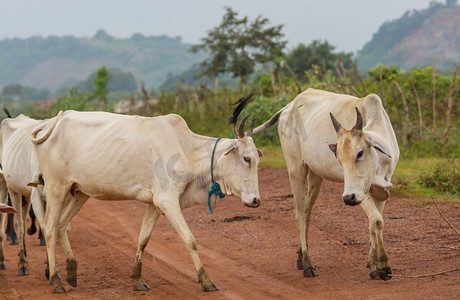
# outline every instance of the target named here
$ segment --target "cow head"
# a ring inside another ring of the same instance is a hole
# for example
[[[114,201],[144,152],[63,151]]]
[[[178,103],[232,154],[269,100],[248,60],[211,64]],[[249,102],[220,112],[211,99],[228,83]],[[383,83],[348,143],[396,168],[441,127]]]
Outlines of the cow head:
[[[391,183],[378,176],[379,161],[383,159],[379,159],[379,155],[384,155],[387,160],[392,158],[387,154],[381,145],[377,143],[363,131],[363,123],[362,116],[358,108],[356,108],[357,119],[354,127],[350,130],[344,129],[330,112],[330,116],[334,127],[338,135],[338,140],[337,144],[330,144],[329,147],[334,153],[343,167],[344,177],[344,191],[342,197],[345,204],[352,206],[359,204],[371,193],[372,194],[371,186],[376,186],[383,189],[384,195],[380,194],[379,197],[386,199],[388,193],[387,190],[392,186]]]
[[[219,157],[218,162],[222,182],[221,186],[224,193],[228,195],[234,195],[240,197],[245,205],[249,207],[258,207],[260,204],[260,198],[258,184],[258,170],[259,160],[263,155],[262,151],[257,149],[252,138],[254,123],[254,119],[245,133],[244,128],[248,115],[242,118],[237,131],[236,126],[236,120],[238,115],[253,95],[251,94],[239,100],[238,104],[230,121],[233,125],[234,132],[238,139],[229,139],[229,144],[225,150],[224,154]]]

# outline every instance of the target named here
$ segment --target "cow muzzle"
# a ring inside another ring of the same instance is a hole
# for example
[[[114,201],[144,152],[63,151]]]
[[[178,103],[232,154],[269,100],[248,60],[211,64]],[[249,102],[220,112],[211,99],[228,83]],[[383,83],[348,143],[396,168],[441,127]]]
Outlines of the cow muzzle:
[[[342,197],[345,204],[349,206],[354,206],[360,204],[361,201],[358,201],[357,198],[354,193],[350,194],[344,195]]]
[[[244,205],[248,207],[255,208],[259,207],[261,202],[260,198],[256,197],[254,197],[251,202],[249,202],[243,201]]]

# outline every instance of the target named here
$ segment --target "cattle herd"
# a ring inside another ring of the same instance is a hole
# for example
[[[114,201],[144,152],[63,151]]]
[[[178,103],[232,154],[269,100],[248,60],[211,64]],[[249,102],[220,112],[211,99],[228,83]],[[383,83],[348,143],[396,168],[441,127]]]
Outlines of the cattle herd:
[[[383,223],[382,212],[391,187],[391,178],[399,157],[399,151],[393,128],[378,96],[373,94],[361,98],[308,88],[263,124],[255,128],[253,120],[245,131],[246,116],[237,124],[238,117],[253,95],[239,99],[231,120],[236,138],[216,138],[194,134],[181,117],[173,114],[156,117],[129,116],[104,112],[87,112],[65,111],[48,120],[35,120],[23,115],[2,120],[0,132],[0,215],[0,241],[4,241],[4,213],[15,213],[15,227],[18,234],[19,251],[18,276],[29,275],[25,241],[25,228],[29,209],[32,205],[46,241],[47,261],[45,272],[54,293],[63,293],[67,290],[56,267],[55,246],[58,239],[66,259],[66,280],[72,287],[77,287],[77,264],[67,233],[68,224],[90,197],[102,200],[136,200],[146,204],[131,277],[134,290],[150,290],[142,278],[142,258],[154,226],[160,215],[165,215],[191,255],[203,291],[217,291],[218,287],[205,270],[198,255],[196,241],[181,211],[196,204],[208,205],[211,212],[218,196],[233,195],[239,197],[245,206],[256,208],[261,204],[258,182],[258,165],[262,152],[256,148],[252,137],[276,123],[294,198],[294,216],[299,233],[300,247],[298,253],[297,266],[307,278],[319,275],[308,252],[308,231],[312,210],[324,179],[344,183],[343,200],[346,205],[362,207],[369,219],[370,245],[368,264],[371,279],[391,279],[391,271],[382,236]],[[5,268],[3,251],[0,243],[0,271]],[[11,207],[6,202],[8,193],[11,199]]]

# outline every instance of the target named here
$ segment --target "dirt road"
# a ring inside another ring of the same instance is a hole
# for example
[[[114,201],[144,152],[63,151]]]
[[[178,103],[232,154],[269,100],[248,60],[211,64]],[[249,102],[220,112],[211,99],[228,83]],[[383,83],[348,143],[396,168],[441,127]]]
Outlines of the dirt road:
[[[319,272],[319,277],[306,279],[296,267],[298,236],[293,215],[293,201],[285,169],[262,169],[259,174],[262,204],[258,209],[245,208],[237,198],[229,197],[218,201],[214,214],[210,215],[206,207],[196,207],[183,211],[188,223],[197,240],[200,257],[209,275],[220,288],[219,292],[207,293],[202,292],[189,254],[165,218],[161,217],[154,230],[143,261],[143,278],[152,289],[147,292],[132,291],[130,275],[137,244],[137,239],[145,206],[134,201],[106,202],[91,199],[71,222],[70,240],[78,262],[78,286],[64,295],[53,295],[44,275],[45,247],[40,246],[36,236],[27,237],[30,276],[17,277],[17,247],[4,243],[7,269],[0,272],[0,299],[221,299],[460,299],[460,271],[420,278],[397,277],[387,281],[371,281],[366,267],[369,239],[367,218],[360,207],[347,207],[341,202],[342,185],[325,182],[314,210],[309,240],[311,257]],[[440,216],[434,205],[408,205],[414,199],[390,198],[384,212],[384,238],[394,274],[420,275],[460,268],[460,238]],[[460,204],[439,204],[440,208],[455,227],[460,228]],[[65,262],[61,249],[57,247],[58,268],[65,273]]]

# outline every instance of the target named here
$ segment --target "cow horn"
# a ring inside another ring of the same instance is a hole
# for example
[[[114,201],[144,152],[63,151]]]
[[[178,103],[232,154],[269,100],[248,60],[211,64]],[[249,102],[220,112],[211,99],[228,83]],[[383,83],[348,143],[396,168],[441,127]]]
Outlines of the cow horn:
[[[343,128],[341,124],[336,120],[332,113],[330,113],[330,116],[334,127],[337,134],[339,131],[339,130]]]
[[[252,120],[249,127],[247,132],[246,135],[250,137],[254,136],[253,135],[253,131],[255,122],[255,119],[252,119]]]
[[[233,131],[236,137],[237,135],[238,137],[238,133],[236,129],[236,123],[234,123],[233,126]]]
[[[238,132],[238,137],[240,138],[244,138],[245,136],[244,127],[245,123],[249,116],[250,115],[245,115],[242,119],[239,125]]]
[[[356,123],[354,127],[354,129],[358,130],[362,130],[363,126],[363,121],[362,116],[358,108],[356,106],[355,109],[357,114],[357,118]]]

